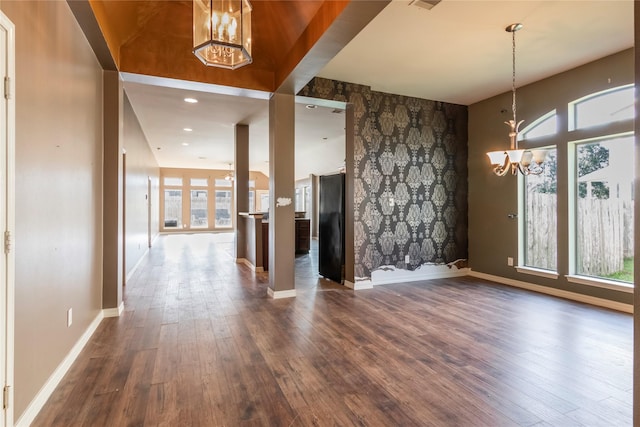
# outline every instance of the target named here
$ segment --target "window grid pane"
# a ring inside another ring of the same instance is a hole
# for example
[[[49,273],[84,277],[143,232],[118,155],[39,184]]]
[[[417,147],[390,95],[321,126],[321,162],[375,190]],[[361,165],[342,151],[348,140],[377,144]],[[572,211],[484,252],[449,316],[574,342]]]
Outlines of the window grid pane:
[[[523,131],[519,133],[519,140],[529,139],[534,138],[545,136],[553,135],[557,133],[557,118],[556,111],[554,110],[529,125]]]
[[[180,190],[171,189],[171,190],[164,190],[164,228],[182,228],[182,191]]]
[[[547,148],[547,155],[544,165],[544,171],[539,175],[530,175],[525,177],[525,219],[524,223],[525,255],[525,266],[555,271],[557,267],[557,171],[556,148]]]
[[[207,190],[191,190],[191,228],[208,228],[208,194]]]
[[[167,186],[182,186],[182,178],[180,177],[164,177],[164,185]]]
[[[231,202],[232,200],[231,195],[231,191],[226,191],[218,190],[215,192],[216,196],[216,200],[215,227],[220,228],[229,228],[232,226],[231,215]]]
[[[206,178],[191,178],[190,181],[190,185],[193,187],[207,187],[208,185],[208,179]]]
[[[573,130],[596,126],[624,120],[632,120],[635,116],[634,86],[627,86],[614,90],[596,94],[571,104],[574,117]]]
[[[633,190],[632,186],[633,176],[633,136],[576,144],[576,221],[577,227],[576,240],[576,272],[582,275],[633,283]]]
[[[300,212],[305,210],[304,203],[305,202],[304,198],[303,189],[302,187],[299,187],[295,189],[295,211]]]

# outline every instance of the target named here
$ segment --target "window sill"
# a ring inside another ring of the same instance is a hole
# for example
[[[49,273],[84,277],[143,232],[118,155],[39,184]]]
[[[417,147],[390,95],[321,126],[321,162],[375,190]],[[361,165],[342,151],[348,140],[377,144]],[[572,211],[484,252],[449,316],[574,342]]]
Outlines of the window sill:
[[[590,277],[573,275],[566,275],[565,277],[569,282],[574,283],[590,286],[630,293],[634,293],[634,285],[616,281],[603,279],[599,279]]]
[[[523,266],[517,266],[516,269],[518,273],[528,274],[541,277],[553,279],[558,279],[558,273],[553,271]]]

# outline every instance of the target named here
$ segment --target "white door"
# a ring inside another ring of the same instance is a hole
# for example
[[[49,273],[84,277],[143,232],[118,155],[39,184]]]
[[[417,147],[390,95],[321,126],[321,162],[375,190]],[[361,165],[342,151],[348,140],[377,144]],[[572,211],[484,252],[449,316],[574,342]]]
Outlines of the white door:
[[[14,24],[0,11],[0,76],[3,92],[0,109],[0,234],[2,241],[0,245],[0,386],[2,390],[1,398],[3,411],[0,420],[0,427],[13,426],[13,356],[14,318],[14,252],[13,248],[14,218],[14,164],[15,132],[15,55]]]

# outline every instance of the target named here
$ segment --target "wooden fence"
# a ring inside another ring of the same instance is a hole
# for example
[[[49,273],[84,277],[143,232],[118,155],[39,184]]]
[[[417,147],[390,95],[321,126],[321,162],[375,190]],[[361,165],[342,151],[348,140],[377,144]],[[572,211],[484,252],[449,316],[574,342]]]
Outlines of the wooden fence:
[[[526,242],[527,247],[526,256],[526,265],[551,270],[556,270],[557,248],[557,198],[555,195],[535,192],[530,192],[527,196],[527,211]]]
[[[577,263],[577,273],[596,276],[606,276],[624,269],[624,259],[633,257],[633,201],[624,201],[620,199],[594,199],[578,198],[576,232]],[[557,199],[555,195],[534,192],[527,195],[527,230],[531,230],[527,235],[527,265],[554,270],[557,250],[557,229],[556,225]]]

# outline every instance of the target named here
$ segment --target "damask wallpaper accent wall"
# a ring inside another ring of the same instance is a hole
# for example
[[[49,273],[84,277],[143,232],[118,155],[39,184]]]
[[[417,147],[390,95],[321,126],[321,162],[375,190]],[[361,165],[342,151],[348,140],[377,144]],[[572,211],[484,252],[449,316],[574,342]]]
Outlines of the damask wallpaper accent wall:
[[[468,109],[464,106],[373,91],[367,86],[314,77],[300,92],[301,96],[353,103],[355,120],[354,154],[354,240],[356,280],[368,279],[373,271],[383,266],[412,270],[425,263],[445,263],[467,258],[467,139]],[[405,255],[410,255],[410,262],[405,265]]]

